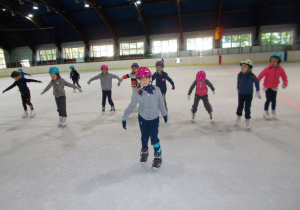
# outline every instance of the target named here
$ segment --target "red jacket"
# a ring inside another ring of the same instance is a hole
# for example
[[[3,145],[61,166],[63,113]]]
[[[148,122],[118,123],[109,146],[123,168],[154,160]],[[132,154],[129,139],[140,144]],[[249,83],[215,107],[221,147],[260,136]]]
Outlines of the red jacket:
[[[280,65],[277,67],[272,67],[271,64],[263,70],[258,76],[258,80],[260,83],[260,80],[264,77],[265,77],[264,81],[263,86],[267,88],[277,88],[280,82],[279,79],[279,77],[281,77],[283,81],[283,83],[286,87],[288,85],[288,81],[287,76],[284,70]]]

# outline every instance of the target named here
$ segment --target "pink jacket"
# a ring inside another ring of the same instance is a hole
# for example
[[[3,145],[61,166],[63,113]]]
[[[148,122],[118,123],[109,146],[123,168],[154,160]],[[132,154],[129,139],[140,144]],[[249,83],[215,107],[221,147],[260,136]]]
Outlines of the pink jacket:
[[[264,81],[263,86],[267,88],[277,88],[280,82],[279,79],[279,77],[281,77],[283,81],[283,83],[286,87],[288,85],[288,81],[287,76],[284,70],[280,65],[277,67],[272,67],[271,64],[263,70],[258,76],[258,80],[260,83],[260,80],[264,77],[265,77]]]

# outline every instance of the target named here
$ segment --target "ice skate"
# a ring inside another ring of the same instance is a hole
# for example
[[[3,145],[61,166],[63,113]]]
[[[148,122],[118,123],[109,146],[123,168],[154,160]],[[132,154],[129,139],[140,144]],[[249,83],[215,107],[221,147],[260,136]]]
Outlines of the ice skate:
[[[75,90],[74,88],[73,93],[76,93],[76,89]]]
[[[33,110],[31,110],[30,118],[36,117],[35,116],[35,111]]]
[[[80,87],[79,92],[83,92],[81,88]]]
[[[191,120],[193,122],[194,122],[195,114],[196,113],[191,112],[192,117]]]
[[[26,110],[22,116],[22,118],[24,118],[28,117],[28,112]]]
[[[111,106],[111,111],[110,109],[111,113],[115,113],[115,107],[113,106]]]
[[[237,116],[237,117],[236,121],[234,125],[235,127],[238,126],[238,125],[241,120],[241,116]]]
[[[67,124],[67,117],[62,117],[61,126],[61,127],[65,127]]]
[[[264,111],[263,117],[269,120],[270,119],[272,119],[268,111]]]
[[[140,156],[140,161],[142,164],[146,163],[149,155],[148,152],[148,148],[142,148],[140,154],[141,158]]]
[[[59,127],[63,126],[62,125],[62,116],[59,116],[58,128]]]
[[[154,159],[153,162],[152,167],[154,171],[158,170],[160,167],[162,162],[162,158],[161,153],[157,153],[157,151],[154,155]]]
[[[210,120],[213,124],[214,121],[212,115],[212,113],[209,113],[210,117]]]
[[[251,128],[250,123],[250,119],[246,119],[246,128],[249,129]]]
[[[277,119],[276,115],[276,111],[274,110],[272,110],[272,117],[275,121]]]
[[[106,113],[105,112],[105,107],[102,107],[102,114]]]

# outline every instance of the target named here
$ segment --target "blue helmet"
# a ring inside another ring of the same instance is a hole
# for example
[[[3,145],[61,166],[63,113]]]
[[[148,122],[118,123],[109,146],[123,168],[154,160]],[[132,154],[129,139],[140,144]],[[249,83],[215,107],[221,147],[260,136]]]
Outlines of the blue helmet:
[[[59,74],[59,70],[58,67],[52,66],[54,67],[50,67],[49,72],[50,73],[52,73]]]
[[[276,52],[276,53],[271,54],[270,58],[271,60],[271,57],[275,57],[279,59],[279,62],[277,63],[280,63],[282,59],[282,55],[280,53]]]
[[[164,62],[160,60],[161,61],[157,61],[155,66],[162,66],[160,67],[164,68]]]
[[[19,66],[18,70],[22,71],[22,68],[20,67]]]
[[[75,69],[74,65],[70,65],[69,68],[74,69]]]

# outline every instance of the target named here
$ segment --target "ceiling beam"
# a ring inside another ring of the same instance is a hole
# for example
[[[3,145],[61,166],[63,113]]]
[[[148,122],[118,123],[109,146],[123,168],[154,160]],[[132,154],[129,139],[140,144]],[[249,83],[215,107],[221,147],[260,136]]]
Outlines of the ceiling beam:
[[[118,48],[119,44],[118,43],[118,37],[116,32],[113,26],[113,25],[107,15],[105,9],[97,2],[99,1],[92,0],[88,0],[88,1],[92,6],[93,8],[101,18],[104,22],[104,23],[109,30],[112,36],[116,47]]]
[[[145,50],[150,52],[149,49],[146,48],[148,48],[150,47],[150,42],[149,33],[147,28],[145,19],[142,12],[140,8],[134,0],[131,0],[134,5],[135,8],[139,16],[141,24],[142,24],[146,38],[146,41],[147,47],[145,48],[148,50]]]
[[[10,54],[11,50],[11,48],[7,45],[8,44],[2,41],[3,40],[0,36],[0,48],[1,48],[6,51]]]
[[[9,0],[2,0],[0,1],[0,5],[1,5],[6,8],[17,13],[27,20],[28,20],[34,24],[37,28],[46,28],[46,26],[38,19],[34,17],[29,18],[25,17],[32,12],[28,10],[27,11],[26,7],[21,7],[17,2]],[[42,30],[47,36],[50,40],[50,41],[54,43],[59,51],[61,51],[61,43],[53,34],[46,30]]]
[[[82,40],[86,46],[87,50],[89,50],[89,41],[85,34],[82,31],[79,25],[74,21],[69,12],[64,12],[63,8],[62,7],[59,3],[58,1],[52,0],[40,0],[48,6],[52,7],[53,11],[54,10],[62,17],[67,21],[76,32]]]
[[[268,8],[270,0],[263,0],[262,5],[260,9],[258,19],[257,17],[256,28],[254,39],[254,46],[259,46],[260,44],[259,36],[260,34],[260,28],[261,26],[266,13],[267,10],[268,12]]]
[[[177,7],[178,13],[179,24],[180,38],[180,50],[183,50],[184,46],[183,45],[184,42],[183,39],[184,41],[183,36],[183,29],[182,20],[181,9],[180,4],[180,0],[176,0]]]

